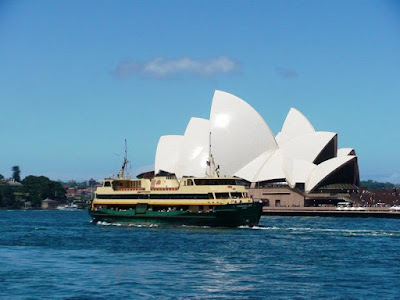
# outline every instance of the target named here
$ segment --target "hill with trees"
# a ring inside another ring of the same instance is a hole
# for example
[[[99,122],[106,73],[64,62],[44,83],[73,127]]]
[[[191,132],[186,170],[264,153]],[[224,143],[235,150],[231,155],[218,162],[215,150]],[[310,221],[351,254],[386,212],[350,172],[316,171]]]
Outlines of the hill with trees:
[[[392,183],[388,182],[379,182],[371,180],[366,180],[368,181],[361,181],[360,183],[360,187],[362,188],[366,188],[370,190],[374,190],[389,189],[393,189],[397,187]]]
[[[36,176],[30,175],[21,180],[20,175],[20,170],[19,166],[12,166],[12,178],[7,179],[2,175],[0,173],[0,208],[10,208],[15,209],[22,208],[28,201],[32,208],[40,208],[43,200],[48,198],[62,202],[66,202],[66,191],[60,182],[53,181],[44,176]]]

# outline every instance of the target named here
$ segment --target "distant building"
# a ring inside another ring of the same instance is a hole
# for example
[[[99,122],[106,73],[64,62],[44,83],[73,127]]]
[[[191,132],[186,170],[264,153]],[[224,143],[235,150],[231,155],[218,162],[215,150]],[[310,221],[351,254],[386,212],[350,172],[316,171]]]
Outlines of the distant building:
[[[10,186],[11,187],[19,187],[23,186],[22,183],[18,182],[13,179],[9,179],[11,180],[6,181],[6,185]]]
[[[57,207],[60,203],[59,201],[54,200],[47,198],[46,199],[42,201],[41,209],[47,209],[51,210],[52,209],[56,209]]]

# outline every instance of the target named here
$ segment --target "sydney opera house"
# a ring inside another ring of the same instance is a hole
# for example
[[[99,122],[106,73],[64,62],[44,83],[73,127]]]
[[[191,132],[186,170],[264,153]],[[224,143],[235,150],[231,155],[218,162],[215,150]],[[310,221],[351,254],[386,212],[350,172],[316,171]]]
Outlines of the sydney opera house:
[[[155,173],[164,172],[174,174],[179,178],[186,176],[205,176],[209,154],[210,132],[213,158],[219,166],[220,176],[234,176],[243,180],[249,187],[253,197],[263,200],[266,206],[277,207],[333,206],[342,201],[347,201],[348,195],[358,189],[359,175],[357,158],[354,148],[337,148],[337,134],[333,132],[316,131],[307,118],[298,110],[291,108],[279,133],[275,137],[263,118],[245,101],[231,94],[221,91],[215,91],[209,119],[191,118],[183,135],[165,135],[160,138],[157,148],[155,162]]]

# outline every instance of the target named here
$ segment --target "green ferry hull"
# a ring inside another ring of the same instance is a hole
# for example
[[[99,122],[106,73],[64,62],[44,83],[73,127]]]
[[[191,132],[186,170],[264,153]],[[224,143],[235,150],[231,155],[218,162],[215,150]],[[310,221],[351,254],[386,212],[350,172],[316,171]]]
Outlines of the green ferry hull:
[[[167,212],[155,212],[148,210],[139,213],[134,210],[117,211],[109,209],[96,210],[89,210],[89,213],[94,223],[100,222],[115,223],[152,224],[163,224],[186,225],[199,226],[224,227],[253,226],[257,226],[261,217],[262,209],[262,203],[250,203],[246,204],[230,204],[221,206],[210,212],[203,212],[195,213],[187,211],[180,211],[176,210]]]

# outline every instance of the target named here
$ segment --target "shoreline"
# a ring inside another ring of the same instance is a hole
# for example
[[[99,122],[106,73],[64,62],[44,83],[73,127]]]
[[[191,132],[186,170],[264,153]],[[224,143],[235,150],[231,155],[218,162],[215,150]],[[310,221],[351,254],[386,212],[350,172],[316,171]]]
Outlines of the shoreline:
[[[362,207],[358,208],[354,207],[339,208],[335,207],[334,208],[328,207],[292,207],[288,208],[280,207],[278,208],[264,207],[262,213],[263,216],[301,216],[336,217],[361,217],[365,218],[369,217],[380,218],[400,218],[400,210],[392,210],[387,207]]]

